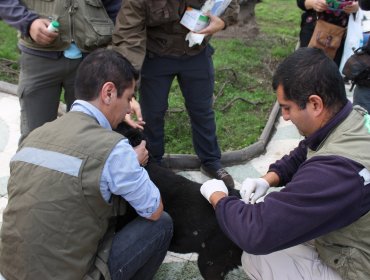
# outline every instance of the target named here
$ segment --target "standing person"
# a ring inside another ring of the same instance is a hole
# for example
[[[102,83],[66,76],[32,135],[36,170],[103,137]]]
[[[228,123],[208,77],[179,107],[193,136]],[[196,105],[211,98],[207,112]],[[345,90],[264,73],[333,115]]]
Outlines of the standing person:
[[[74,93],[74,81],[77,68],[84,56],[94,49],[107,46],[111,41],[115,18],[122,0],[101,0],[91,1],[79,0],[65,1],[3,0],[0,4],[0,16],[4,21],[18,30],[20,34],[18,45],[21,52],[20,61],[20,74],[18,92],[21,110],[21,136],[20,141],[32,130],[44,124],[57,118],[59,102],[62,91],[64,90],[64,96],[68,111],[75,98]],[[52,20],[59,22],[58,32],[47,30]]]
[[[140,104],[146,124],[144,131],[147,137],[153,157],[160,163],[164,154],[164,119],[168,104],[168,97],[171,85],[175,77],[177,77],[191,122],[193,143],[195,151],[201,162],[201,170],[209,176],[223,180],[230,187],[234,187],[234,180],[222,166],[220,161],[221,155],[217,140],[214,112],[212,108],[214,85],[214,71],[212,59],[213,49],[209,44],[211,35],[236,22],[239,9],[238,0],[233,0],[221,17],[210,16],[210,24],[199,33],[207,35],[201,44],[190,47],[185,39],[189,30],[179,23],[188,5],[199,10],[206,1],[190,0],[191,1],[177,0],[128,0],[122,2],[122,6],[118,14],[115,29],[113,35],[113,43],[114,49],[120,52],[131,61],[136,68],[141,70],[140,95]]]
[[[141,279],[152,279],[165,256],[173,233],[172,220],[164,211],[159,191],[139,163],[145,164],[148,155],[144,141],[134,150],[121,135],[113,131],[131,109],[130,102],[133,95],[138,74],[129,62],[118,53],[111,50],[101,49],[93,52],[81,63],[77,72],[75,89],[77,100],[73,103],[71,111],[65,115],[34,130],[24,139],[10,164],[11,172],[8,185],[8,204],[4,212],[0,243],[0,272],[7,280],[18,279]],[[113,217],[117,212],[119,200],[121,204],[127,202],[135,209],[139,216],[125,226],[120,231],[116,231]]]
[[[352,1],[352,4],[344,6],[343,11],[335,11],[335,12],[328,10],[328,5],[326,0],[297,0],[297,6],[303,11],[301,18],[300,43],[300,47],[307,47],[314,31],[317,19],[321,19],[327,22],[343,27],[347,27],[349,18],[350,15],[357,12],[359,7],[357,1]],[[341,44],[336,53],[334,60],[339,68],[344,48],[345,36],[343,36]]]
[[[242,183],[241,194],[245,202],[235,197],[227,196],[227,190],[220,180],[210,180],[202,185],[201,191],[214,207],[220,227],[243,250],[242,263],[244,270],[254,279],[339,279],[370,279],[370,152],[370,117],[361,107],[354,107],[346,97],[344,82],[336,64],[319,49],[311,48],[300,48],[279,65],[273,77],[273,87],[277,94],[277,99],[281,107],[284,120],[291,120],[304,138],[294,150],[271,165],[267,173],[261,178],[248,178]],[[281,191],[271,192],[260,202],[255,203],[257,199],[265,195],[268,189],[274,186],[286,186]]]
[[[360,84],[356,84],[355,88],[354,89],[353,100],[353,104],[362,106],[364,108],[370,113],[370,87],[367,85],[362,85],[360,81]],[[359,6],[360,4],[361,9],[368,11],[370,10],[370,1],[368,0],[361,0],[363,1],[359,1]],[[368,40],[366,43],[366,50],[367,54],[365,55],[370,55],[370,43]]]
[[[362,107],[368,111],[369,113],[370,111],[370,87],[367,85],[361,85],[361,81],[360,84],[356,84],[353,95],[353,103],[354,105],[358,105]]]

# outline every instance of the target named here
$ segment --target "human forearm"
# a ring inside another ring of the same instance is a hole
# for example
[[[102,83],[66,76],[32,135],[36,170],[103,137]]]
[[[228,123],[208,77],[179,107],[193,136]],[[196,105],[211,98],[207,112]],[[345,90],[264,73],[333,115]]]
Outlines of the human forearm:
[[[19,0],[2,0],[0,3],[0,18],[4,20],[8,24],[20,31],[24,35],[29,36],[29,29],[32,22],[39,17],[36,13],[27,9],[25,5],[21,4]]]
[[[122,5],[116,19],[115,29],[112,36],[113,49],[119,52],[129,60],[137,70],[141,69],[142,64],[144,60],[146,52],[146,42],[147,38],[145,21],[146,17],[146,10],[144,2],[139,0],[127,0],[122,2]]]
[[[163,212],[164,207],[163,206],[162,200],[160,200],[160,203],[157,209],[148,219],[154,221],[158,220]]]
[[[227,196],[226,193],[222,192],[217,191],[219,192],[214,192],[211,196],[209,200],[209,201],[214,208],[215,208],[218,202],[223,198]]]

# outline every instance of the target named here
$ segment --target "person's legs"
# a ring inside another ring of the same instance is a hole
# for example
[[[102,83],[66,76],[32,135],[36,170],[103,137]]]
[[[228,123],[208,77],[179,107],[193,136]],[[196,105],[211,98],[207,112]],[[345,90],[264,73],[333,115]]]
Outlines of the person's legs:
[[[370,87],[359,86],[357,84],[354,90],[353,101],[353,105],[359,105],[365,109],[370,113]]]
[[[82,61],[82,58],[78,59],[68,59],[66,67],[63,81],[64,95],[64,99],[66,106],[67,111],[69,111],[71,107],[71,106],[75,100],[74,87],[74,83],[76,75],[77,70],[79,65]]]
[[[221,159],[221,153],[217,142],[215,116],[212,106],[213,104],[214,78],[214,71],[212,59],[212,50],[210,46],[199,54],[188,59],[179,61],[181,64],[181,71],[178,77],[180,87],[185,100],[185,105],[189,114],[192,130],[193,145],[195,151],[203,165],[215,169],[221,168],[220,157]]]
[[[72,76],[74,74],[68,72],[70,71],[75,72],[76,67],[72,70],[69,66],[70,60],[63,57],[56,59],[51,59],[28,54],[23,52],[21,55],[21,69],[19,81],[18,92],[21,110],[21,137],[20,141],[31,131],[47,122],[54,121],[57,117],[58,109],[63,80],[67,74]],[[69,81],[68,84],[73,83]]]
[[[140,92],[140,102],[143,118],[146,123],[144,128],[144,132],[148,139],[148,146],[152,156],[160,163],[165,151],[164,144],[164,120],[165,114],[168,108],[168,97],[171,85],[175,75],[173,72],[173,64],[171,59],[164,58],[154,55],[150,57],[147,55],[144,61],[141,73]]]
[[[220,161],[221,157],[221,152],[217,141],[215,117],[213,109],[214,75],[214,69],[212,60],[213,48],[209,45],[204,51],[197,55],[190,57],[185,60],[179,60],[181,67],[179,71],[178,79],[185,101],[185,105],[189,114],[191,123],[194,149],[202,164],[201,171],[207,175],[214,178],[223,180],[227,187],[234,188],[234,182],[232,178],[222,166]]]
[[[249,277],[254,280],[304,280],[340,280],[342,279],[339,274],[320,260],[318,254],[313,246],[306,243],[282,250],[266,255],[253,255],[243,252],[242,259],[242,267]]]
[[[110,254],[108,264],[112,280],[133,279],[143,280],[148,279],[152,279],[166,255],[173,233],[173,226],[171,217],[164,211],[161,218],[155,222],[139,217],[122,228],[122,230],[115,234],[112,244],[112,248]]]

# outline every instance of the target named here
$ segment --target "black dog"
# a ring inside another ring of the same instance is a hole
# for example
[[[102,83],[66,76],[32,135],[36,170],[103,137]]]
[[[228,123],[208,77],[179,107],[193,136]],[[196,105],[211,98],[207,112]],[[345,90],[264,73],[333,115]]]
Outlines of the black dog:
[[[218,225],[213,207],[207,201],[200,193],[201,184],[197,183],[175,173],[169,169],[163,167],[149,160],[146,169],[151,179],[159,189],[161,194],[165,211],[172,217],[174,225],[174,234],[169,249],[170,251],[178,253],[190,253],[195,252],[199,254],[198,259],[198,265],[201,275],[206,279],[224,279],[227,273],[241,264],[241,260],[242,250],[235,245],[231,240],[227,238],[221,230]],[[131,145],[136,146],[145,138],[141,131],[129,128],[123,124],[117,128],[117,132],[121,133],[129,139]],[[234,189],[229,189],[229,195],[234,195],[240,197],[239,191]]]

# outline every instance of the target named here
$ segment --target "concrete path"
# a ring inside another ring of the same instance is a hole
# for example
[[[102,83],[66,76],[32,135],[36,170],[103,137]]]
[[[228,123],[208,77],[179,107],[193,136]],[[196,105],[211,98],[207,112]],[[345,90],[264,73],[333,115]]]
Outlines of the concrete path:
[[[16,96],[0,92],[0,227],[2,223],[2,213],[7,203],[7,183],[9,176],[9,161],[16,151],[19,137],[19,120],[20,116],[18,99]],[[236,165],[226,168],[236,181],[236,188],[239,188],[242,181],[247,177],[258,177],[265,173],[270,163],[278,159],[295,147],[302,138],[298,133],[294,125],[290,122],[286,122],[280,117],[275,124],[276,130],[266,148],[266,153],[251,160],[244,164]],[[157,274],[154,280],[175,280],[202,279],[196,264],[197,254],[176,254],[169,252],[163,264]],[[204,175],[197,171],[181,171],[180,174],[188,178],[201,183],[209,179]],[[237,279],[248,279],[244,272],[240,268],[231,272],[227,275],[226,279],[230,280]],[[348,98],[352,98],[351,93]]]

